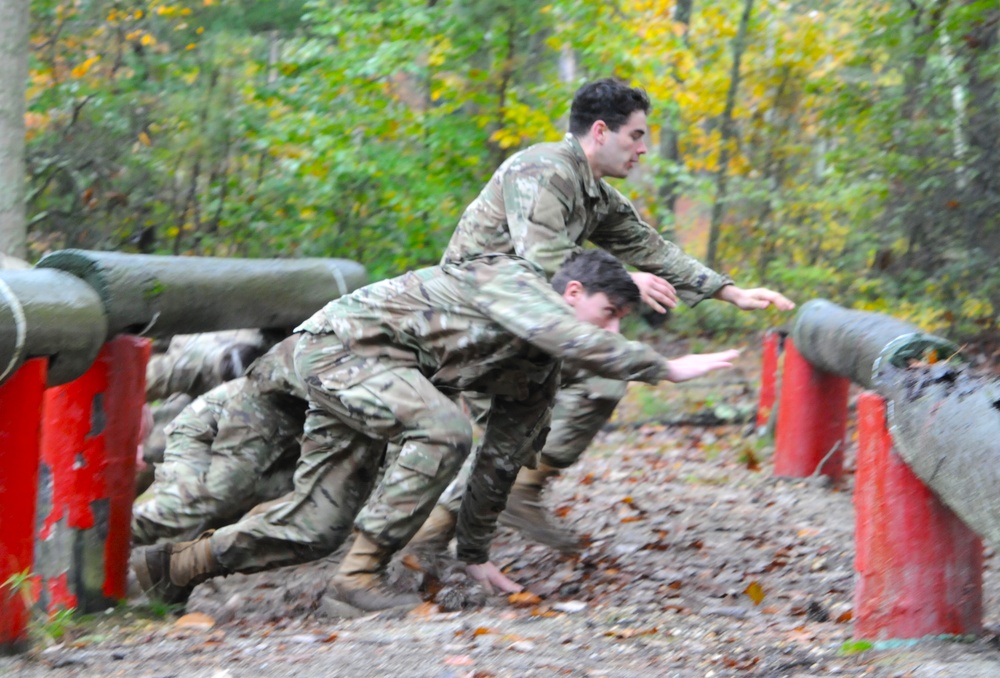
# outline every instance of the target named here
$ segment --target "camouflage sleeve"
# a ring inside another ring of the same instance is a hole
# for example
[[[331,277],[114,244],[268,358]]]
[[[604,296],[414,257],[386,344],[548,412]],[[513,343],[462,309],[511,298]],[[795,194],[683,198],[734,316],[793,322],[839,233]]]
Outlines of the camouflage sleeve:
[[[486,426],[460,506],[456,530],[458,558],[468,563],[482,563],[489,560],[489,547],[495,532],[498,518],[506,505],[508,495],[521,467],[529,462],[543,447],[550,420],[551,408],[558,383],[559,369],[553,369],[547,381],[536,388],[527,400],[519,401],[497,396],[493,400]]]
[[[572,366],[586,369],[599,376],[615,379],[656,383],[666,378],[669,369],[665,358],[644,344],[628,340],[619,335],[577,320],[568,305],[543,277],[524,264],[508,258],[507,261],[474,262],[465,266],[475,273],[474,302],[482,313],[512,333],[548,354],[564,360]]]
[[[571,183],[559,175],[553,167],[544,172],[510,172],[504,178],[503,193],[509,231],[516,254],[537,264],[544,270],[547,277],[551,278],[569,255],[581,249],[568,235],[567,224],[571,213],[574,196]]]
[[[665,240],[656,230],[641,220],[633,204],[613,188],[609,214],[599,225],[590,238],[593,243],[610,252],[622,261],[644,271],[653,273],[665,279],[673,285],[684,302],[692,306],[705,299],[710,297],[722,287],[733,282],[729,277],[718,273],[686,254],[675,244]]]

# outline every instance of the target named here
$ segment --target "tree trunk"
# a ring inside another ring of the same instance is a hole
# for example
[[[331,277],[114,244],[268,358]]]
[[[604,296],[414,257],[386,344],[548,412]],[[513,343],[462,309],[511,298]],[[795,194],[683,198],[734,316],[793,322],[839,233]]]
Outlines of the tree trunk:
[[[662,123],[660,138],[660,156],[675,166],[680,166],[682,162],[680,155],[679,140],[679,128],[675,113],[670,112]],[[658,193],[660,201],[671,213],[675,211],[680,185],[676,177],[676,173],[671,173],[660,187]],[[685,44],[689,44],[689,30],[693,6],[693,0],[679,0],[674,13],[674,20],[683,26]],[[678,75],[675,70],[671,75],[675,82],[680,82]]]
[[[0,70],[0,255],[5,254],[20,258],[26,258],[26,217],[24,199],[25,155],[25,103],[28,66],[29,0],[0,0],[0,62],[4,65]]]
[[[730,153],[730,144],[735,134],[733,119],[733,112],[740,83],[740,64],[746,45],[749,23],[753,6],[753,0],[745,0],[744,9],[739,25],[738,32],[733,41],[733,59],[731,69],[731,80],[720,125],[721,135],[720,142],[721,146],[716,177],[716,196],[712,209],[706,265],[715,268],[719,235],[727,188],[727,172]]]

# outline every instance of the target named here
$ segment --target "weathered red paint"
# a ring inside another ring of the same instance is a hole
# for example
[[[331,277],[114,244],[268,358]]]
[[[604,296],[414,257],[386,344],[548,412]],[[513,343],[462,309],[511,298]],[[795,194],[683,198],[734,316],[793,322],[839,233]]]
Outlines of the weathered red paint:
[[[777,379],[779,356],[781,345],[781,335],[776,331],[768,329],[763,338],[761,381],[756,424],[759,430],[766,427],[770,418],[776,400],[777,390]]]
[[[867,639],[905,639],[944,634],[978,634],[982,629],[982,593],[983,547],[980,539],[928,489],[893,450],[893,442],[885,423],[885,401],[877,394],[865,391],[857,400],[859,436],[854,498],[856,514],[856,540],[855,637]]]
[[[49,610],[62,609],[75,609],[79,606],[77,597],[69,586],[67,573],[63,572],[56,576],[48,579],[44,583],[49,603]]]
[[[128,335],[119,337],[110,343],[111,357],[111,371],[107,396],[107,440],[108,460],[105,469],[105,484],[110,502],[108,533],[105,550],[105,577],[103,589],[104,595],[110,598],[123,599],[127,597],[126,584],[131,537],[130,527],[132,505],[135,498],[136,451],[141,441],[142,408],[145,403],[145,378],[146,366],[151,353],[151,342],[147,339]]]
[[[8,581],[10,577],[32,570],[42,403],[46,380],[47,359],[37,358],[25,362],[11,378],[0,386],[0,517],[0,585]],[[14,590],[0,587],[0,650],[13,650],[25,640],[30,603],[34,598],[32,589]]]
[[[134,490],[135,460],[145,388],[145,367],[151,349],[149,340],[122,335],[105,344],[89,371],[76,380],[46,391],[42,433],[43,481],[48,481],[47,495],[52,500],[42,508],[44,517],[38,537],[38,551],[46,554],[45,562],[39,562],[39,571],[46,582],[66,574],[66,588],[76,599],[76,608],[88,612],[103,609],[111,600],[124,598],[129,542],[129,527]],[[66,606],[66,602],[53,597],[46,602],[50,608]],[[50,562],[56,554],[68,554],[71,562]]]
[[[785,340],[784,363],[775,442],[774,475],[788,477],[808,477],[817,472],[838,480],[843,474],[844,447],[848,414],[849,379],[817,369],[803,358],[790,338]]]

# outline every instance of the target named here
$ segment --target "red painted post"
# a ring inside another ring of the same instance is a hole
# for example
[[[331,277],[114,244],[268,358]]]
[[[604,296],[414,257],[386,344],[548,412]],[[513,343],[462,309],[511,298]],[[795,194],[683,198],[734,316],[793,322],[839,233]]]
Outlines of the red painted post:
[[[856,540],[855,637],[866,639],[906,639],[945,634],[978,634],[982,629],[982,590],[983,552],[981,540],[923,484],[893,450],[892,437],[886,429],[884,400],[872,391],[860,394],[857,402],[859,437],[855,480]]]
[[[768,330],[763,337],[763,342],[761,380],[758,409],[756,423],[758,430],[762,430],[766,428],[770,419],[777,393],[777,378],[779,357],[781,341],[781,336],[776,330]]]
[[[849,379],[817,369],[805,360],[797,350],[789,337],[785,342],[784,363],[775,444],[775,475],[789,477],[809,477],[817,471],[834,479],[840,479],[843,470],[844,448],[848,414]]]
[[[131,504],[134,498],[135,464],[145,387],[145,366],[152,348],[148,339],[121,335],[106,344],[89,370],[75,381],[48,390],[45,395],[42,431],[42,457],[38,512],[41,525],[36,543],[35,563],[42,580],[42,602],[47,609],[74,608],[82,612],[99,611],[126,597],[126,577],[130,535]]]
[[[0,585],[32,570],[42,405],[48,362],[43,357],[26,361],[0,388],[0,505],[2,509],[0,520]],[[30,607],[33,603],[33,592],[23,587],[5,586],[0,589],[0,653],[17,651],[24,648]]]

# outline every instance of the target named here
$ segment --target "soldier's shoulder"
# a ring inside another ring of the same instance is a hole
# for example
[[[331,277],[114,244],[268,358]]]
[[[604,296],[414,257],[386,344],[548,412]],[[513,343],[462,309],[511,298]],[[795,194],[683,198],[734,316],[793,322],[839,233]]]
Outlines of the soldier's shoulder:
[[[536,144],[515,154],[505,164],[505,171],[523,175],[529,175],[569,177],[578,174],[576,158],[572,148],[564,141],[559,142],[547,142]]]

